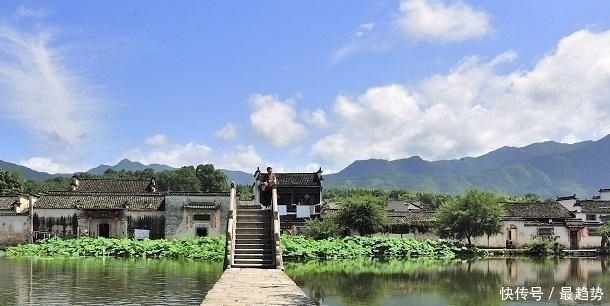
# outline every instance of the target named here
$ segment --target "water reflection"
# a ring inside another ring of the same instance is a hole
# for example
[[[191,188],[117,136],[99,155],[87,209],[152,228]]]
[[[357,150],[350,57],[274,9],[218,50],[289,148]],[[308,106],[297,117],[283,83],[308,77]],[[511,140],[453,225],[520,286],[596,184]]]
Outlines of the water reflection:
[[[222,264],[180,261],[95,259],[60,259],[18,258],[0,258],[0,277],[2,285],[0,292],[0,305],[199,305],[205,294],[222,274]]]
[[[427,261],[411,262],[392,262],[384,263],[368,261],[325,263],[286,264],[286,271],[305,292],[322,305],[479,305],[483,306],[504,305],[610,305],[610,278],[608,274],[609,260],[577,258],[536,261],[529,259],[503,258],[501,259],[488,259],[471,262],[447,262],[443,263]],[[561,287],[571,287],[573,292],[578,288],[601,288],[604,293],[600,301],[585,300],[581,301],[569,301],[561,297]],[[501,289],[509,287],[515,289],[519,287],[523,288],[540,287],[544,297],[538,302],[531,295],[528,299],[519,301],[502,300]]]

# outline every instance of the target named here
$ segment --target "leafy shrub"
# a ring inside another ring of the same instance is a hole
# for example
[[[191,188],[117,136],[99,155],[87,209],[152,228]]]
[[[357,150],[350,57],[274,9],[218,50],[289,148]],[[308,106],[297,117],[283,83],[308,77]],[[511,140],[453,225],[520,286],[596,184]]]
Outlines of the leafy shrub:
[[[333,217],[328,217],[323,219],[310,219],[306,222],[306,226],[302,230],[302,234],[308,237],[315,239],[326,239],[332,237],[336,237],[340,236],[341,232],[341,228]]]
[[[549,239],[536,239],[525,246],[526,254],[539,257],[550,256],[560,256],[563,250],[563,246],[556,242]]]
[[[83,237],[75,239],[62,239],[55,237],[42,240],[32,244],[26,244],[10,247],[5,252],[4,256],[27,256],[50,257],[110,257],[131,258],[135,257],[146,258],[189,259],[217,261],[223,260],[225,240],[224,236],[216,237],[199,237],[184,239],[168,240],[164,239],[154,240],[145,239],[139,240],[108,238],[97,238]]]
[[[286,259],[303,260],[346,259],[369,258],[393,259],[430,258],[442,258],[447,259],[456,257],[453,249],[453,245],[443,240],[427,240],[405,239],[397,237],[379,236],[370,237],[360,236],[350,236],[343,238],[330,238],[318,240],[296,235],[298,236],[282,236],[282,249],[283,255]]]

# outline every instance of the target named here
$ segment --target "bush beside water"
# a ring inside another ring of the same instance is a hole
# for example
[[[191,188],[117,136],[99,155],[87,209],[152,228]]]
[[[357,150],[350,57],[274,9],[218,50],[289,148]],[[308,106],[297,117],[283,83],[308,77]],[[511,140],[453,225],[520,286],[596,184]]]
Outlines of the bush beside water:
[[[197,260],[220,261],[224,259],[225,236],[202,237],[183,239],[136,240],[108,238],[95,238],[83,237],[75,239],[48,238],[32,244],[24,244],[7,248],[1,256],[73,257],[103,257],[136,258],[191,259]],[[282,239],[282,249],[284,258],[288,261],[340,259],[367,259],[371,258],[386,259],[402,259],[425,258],[451,259],[464,251],[464,247],[442,240],[420,240],[378,236],[371,237],[353,236],[342,238],[332,238],[317,240],[300,236],[294,236],[284,235]]]
[[[26,256],[49,257],[106,257],[129,258],[188,259],[215,261],[221,261],[224,257],[225,236],[201,237],[171,240],[164,239],[154,240],[135,240],[127,239],[82,237],[77,239],[48,238],[32,244],[24,244],[7,248],[4,252],[4,256]]]
[[[454,258],[462,249],[462,247],[443,240],[425,240],[405,239],[396,237],[378,236],[369,237],[363,236],[350,236],[343,238],[330,238],[318,240],[296,235],[298,236],[282,236],[282,247],[283,257],[288,260],[316,260],[370,258],[391,259],[433,258],[446,259]]]

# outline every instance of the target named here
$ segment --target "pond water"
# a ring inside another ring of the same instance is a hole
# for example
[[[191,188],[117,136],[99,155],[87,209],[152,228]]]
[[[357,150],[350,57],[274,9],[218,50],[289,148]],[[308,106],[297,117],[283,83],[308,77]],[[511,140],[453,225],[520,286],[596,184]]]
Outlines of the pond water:
[[[578,258],[538,261],[527,259],[504,258],[479,260],[472,262],[454,262],[442,264],[430,261],[400,262],[386,262],[356,261],[336,263],[287,264],[286,273],[312,298],[321,305],[411,305],[426,306],[447,305],[482,306],[505,305],[610,305],[610,264],[608,260]]]
[[[222,273],[222,263],[206,263],[186,261],[92,259],[51,259],[29,258],[0,258],[0,305],[199,305],[206,293],[220,277]]]
[[[580,258],[538,261],[527,259],[481,259],[473,262],[406,261],[400,262],[348,261],[317,263],[286,263],[286,273],[313,299],[320,305],[416,305],[420,306],[443,305],[479,305],[483,306],[506,305],[610,305],[610,260]],[[0,258],[0,305],[199,305],[207,292],[222,274],[222,264],[188,261],[91,259]],[[582,293],[586,287],[587,297]]]

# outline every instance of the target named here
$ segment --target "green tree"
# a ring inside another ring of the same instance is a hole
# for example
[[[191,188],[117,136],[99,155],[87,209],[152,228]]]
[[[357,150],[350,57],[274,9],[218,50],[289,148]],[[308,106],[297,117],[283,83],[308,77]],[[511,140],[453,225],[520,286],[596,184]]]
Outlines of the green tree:
[[[254,194],[252,188],[254,187],[250,185],[245,185],[237,184],[236,187],[237,197],[238,197],[240,201],[249,201],[254,199]]]
[[[36,193],[46,191],[66,191],[69,189],[71,178],[58,176],[46,180],[41,182],[31,180],[27,180],[24,184],[24,192],[31,193]]]
[[[175,170],[166,170],[158,173],[158,183],[160,190],[165,191],[189,191],[193,192],[201,190],[200,182],[196,174],[195,168],[192,166],[184,166],[179,169]]]
[[[302,234],[311,238],[320,240],[321,239],[326,239],[330,237],[335,237],[341,235],[341,229],[337,221],[335,216],[331,216],[323,219],[318,218],[312,219],[307,220],[304,228]]]
[[[386,213],[387,197],[368,195],[355,194],[355,195],[345,198],[341,209],[337,212],[336,219],[340,226],[355,230],[361,235],[367,235],[383,230],[387,224],[387,215]]]
[[[227,177],[222,170],[213,168],[215,167],[211,164],[199,164],[196,169],[196,175],[199,180],[202,190],[206,192],[219,192],[226,191],[230,188],[227,183]]]
[[[441,237],[452,237],[458,239],[462,239],[466,238],[470,247],[472,245],[471,238],[479,236],[496,234],[500,232],[501,228],[501,218],[504,214],[504,209],[497,196],[491,193],[474,190],[470,190],[461,196],[448,201],[439,208],[435,215],[437,222],[437,229]]]
[[[0,194],[7,195],[13,195],[22,192],[24,182],[21,174],[15,171],[10,172],[6,171],[2,171],[0,168]]]

